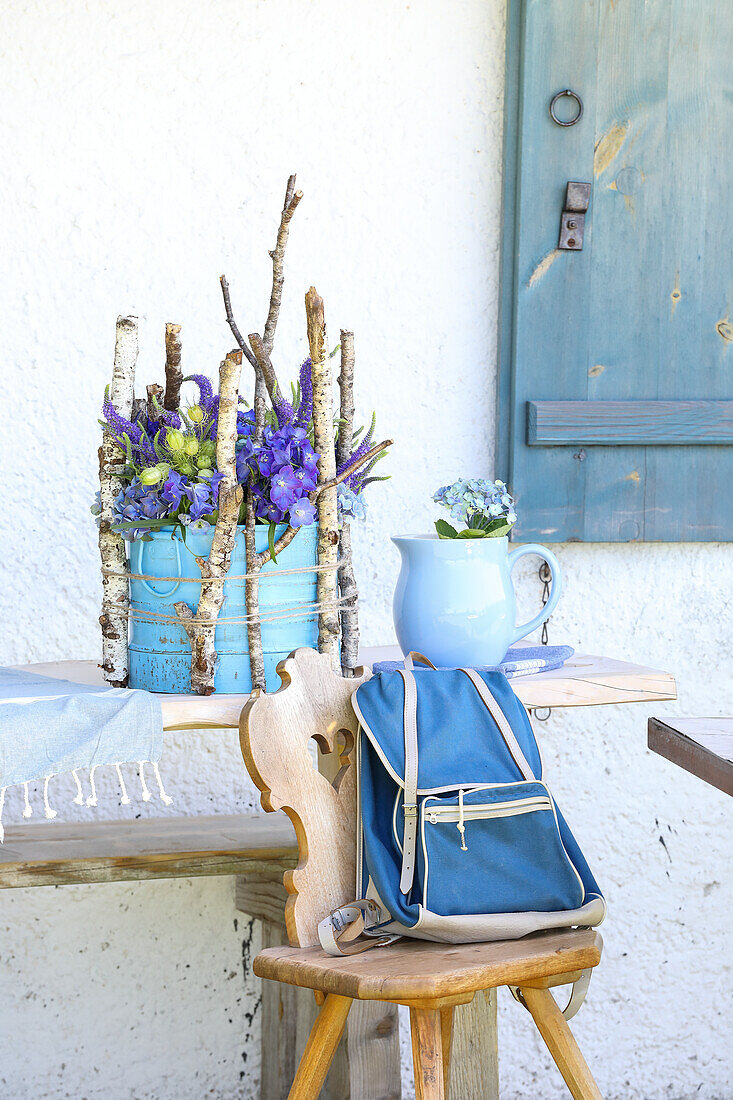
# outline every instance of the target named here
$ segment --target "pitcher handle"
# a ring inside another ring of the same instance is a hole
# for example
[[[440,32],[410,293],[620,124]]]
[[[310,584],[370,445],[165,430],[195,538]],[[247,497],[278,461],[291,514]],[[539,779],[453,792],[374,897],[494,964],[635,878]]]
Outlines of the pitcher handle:
[[[526,544],[509,553],[509,568],[511,572],[520,558],[529,555],[536,555],[543,559],[550,567],[552,574],[552,584],[548,600],[546,604],[535,617],[525,624],[515,627],[511,641],[512,645],[539,627],[550,617],[558,603],[562,589],[562,574],[558,560],[550,550],[540,544]]]
[[[132,566],[133,553],[137,560],[137,566],[130,571],[140,574],[145,574],[144,563],[144,549],[146,544],[143,540],[132,542],[131,557],[131,564]],[[181,581],[175,582],[167,592],[162,593],[158,592],[145,580],[138,581],[146,591],[155,598],[168,598],[180,587]],[[181,570],[181,559],[180,544],[178,539],[174,539],[176,554],[177,569],[180,575]]]

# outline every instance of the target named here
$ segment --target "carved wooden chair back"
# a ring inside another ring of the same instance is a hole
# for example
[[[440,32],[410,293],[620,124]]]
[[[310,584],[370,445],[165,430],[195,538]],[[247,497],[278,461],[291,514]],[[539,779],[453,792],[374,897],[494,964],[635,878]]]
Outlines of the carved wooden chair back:
[[[356,798],[355,769],[351,764],[358,723],[351,706],[351,696],[369,673],[347,680],[333,669],[330,656],[301,648],[278,666],[282,686],[272,695],[255,691],[243,710],[240,722],[240,742],[248,771],[261,793],[261,804],[266,811],[284,810],[295,826],[299,852],[299,866],[285,874],[284,882],[288,895],[285,917],[289,942],[294,946],[306,947],[318,945],[317,925],[332,910],[355,899]],[[318,768],[311,748],[314,740],[318,747]]]

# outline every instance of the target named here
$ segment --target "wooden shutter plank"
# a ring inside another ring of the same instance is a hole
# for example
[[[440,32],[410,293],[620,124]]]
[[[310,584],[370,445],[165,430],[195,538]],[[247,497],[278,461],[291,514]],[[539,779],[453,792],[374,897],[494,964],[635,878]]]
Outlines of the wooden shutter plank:
[[[525,402],[530,399],[585,398],[590,332],[585,322],[592,250],[590,238],[583,252],[562,252],[557,249],[559,225],[567,181],[592,181],[597,24],[597,5],[585,3],[531,3],[523,3],[523,63],[521,67],[521,147],[519,161],[518,232],[515,285],[513,408],[507,411],[512,421],[512,454],[509,480],[520,500],[516,537],[582,538],[586,480],[584,464],[573,460],[572,452],[555,449],[543,453],[540,477],[533,453],[525,447]],[[549,101],[556,92],[567,87],[578,91],[583,97],[584,117],[577,126],[560,128],[549,118]],[[536,152],[542,150],[540,172]]]
[[[653,445],[657,444],[694,445],[733,444],[733,401],[694,401],[531,401],[527,403],[527,445],[535,446]]]

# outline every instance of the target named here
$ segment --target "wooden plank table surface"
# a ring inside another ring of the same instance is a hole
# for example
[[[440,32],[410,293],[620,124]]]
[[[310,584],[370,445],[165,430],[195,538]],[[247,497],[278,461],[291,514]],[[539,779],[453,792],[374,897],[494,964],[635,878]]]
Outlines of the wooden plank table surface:
[[[688,718],[674,717],[670,718],[650,718],[648,722],[648,746],[653,751],[727,794],[733,796],[733,717]]]
[[[576,706],[590,706],[643,701],[676,700],[675,680],[670,673],[606,657],[576,654],[562,668],[512,679],[512,687],[525,706],[536,709]],[[238,728],[240,714],[248,695],[161,695],[164,729],[171,730]],[[27,671],[82,683],[104,685],[101,670],[94,660],[41,663],[21,666]],[[360,653],[361,660],[367,667],[378,661],[400,659],[401,651],[395,646],[364,648]]]

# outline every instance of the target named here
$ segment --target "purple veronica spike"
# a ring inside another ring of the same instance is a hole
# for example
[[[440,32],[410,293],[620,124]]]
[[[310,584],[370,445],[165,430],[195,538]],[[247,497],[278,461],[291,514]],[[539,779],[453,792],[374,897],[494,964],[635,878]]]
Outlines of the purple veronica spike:
[[[173,410],[163,410],[159,417],[159,424],[163,424],[169,427],[180,430],[181,426],[181,419],[178,413]]]
[[[337,473],[339,474],[356,460],[363,457],[369,450],[372,444],[373,426],[369,430],[366,434],[359,445],[345,461],[338,466]],[[347,478],[347,482],[351,480],[351,478]]]
[[[273,409],[277,418],[278,424],[281,428],[285,425],[292,422],[294,415],[294,411],[292,405],[282,397],[279,392],[276,392],[272,400]]]
[[[295,424],[299,427],[305,428],[312,418],[313,402],[311,371],[311,359],[307,358],[300,367],[299,380],[301,395],[301,399],[295,417]]]
[[[116,435],[120,437],[124,434],[127,434],[132,444],[136,444],[140,441],[142,430],[141,426],[128,420],[119,414],[107,396],[105,396],[103,408],[103,415],[108,425]]]
[[[212,385],[209,379],[202,375],[195,374],[186,377],[186,381],[194,381],[199,390],[199,403],[204,409],[208,410],[213,398],[213,392]]]

